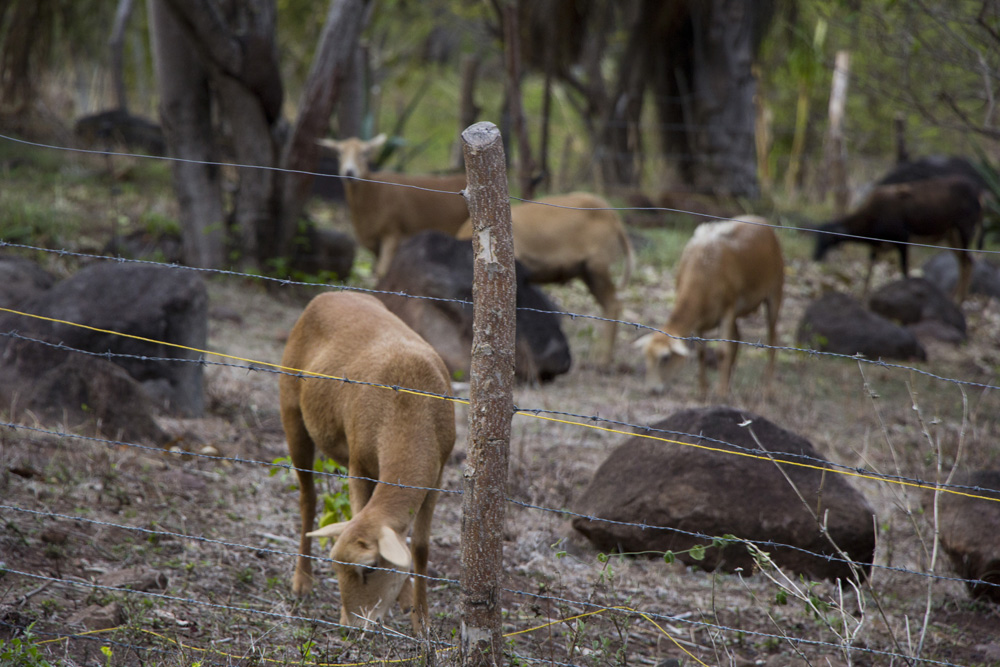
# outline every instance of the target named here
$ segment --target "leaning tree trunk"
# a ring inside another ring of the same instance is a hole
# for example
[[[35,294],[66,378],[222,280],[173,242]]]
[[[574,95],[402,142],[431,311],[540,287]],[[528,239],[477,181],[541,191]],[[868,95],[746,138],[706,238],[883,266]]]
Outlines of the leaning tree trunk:
[[[186,265],[207,268],[222,268],[225,258],[225,216],[222,198],[221,173],[218,167],[207,163],[216,161],[213,129],[211,123],[211,94],[207,72],[193,47],[191,39],[164,0],[148,0],[153,50],[160,97],[160,115],[169,155],[179,160],[172,163],[174,186],[179,202],[182,233],[182,258]]]
[[[300,112],[281,156],[281,167],[292,171],[283,173],[281,207],[277,237],[277,245],[280,255],[290,256],[299,217],[315,178],[306,172],[314,172],[320,158],[316,141],[327,133],[330,116],[355,63],[360,35],[370,19],[373,6],[372,0],[344,0],[331,2],[330,8],[299,106]]]
[[[243,263],[264,267],[271,258],[291,255],[294,235],[303,204],[310,191],[312,176],[296,173],[283,178],[273,168],[280,166],[295,170],[313,171],[317,161],[316,139],[324,133],[361,32],[370,15],[372,0],[331,0],[328,18],[300,107],[300,115],[285,144],[278,143],[283,93],[275,44],[276,6],[274,0],[248,0],[238,3],[215,0],[148,0],[156,12],[155,30],[164,34],[163,46],[155,51],[163,100],[176,98],[177,103],[163,104],[161,114],[169,149],[177,156],[207,161],[222,161],[212,151],[212,97],[208,94],[209,82],[215,93],[219,123],[229,133],[233,160],[242,165],[227,226],[219,198],[218,169],[177,167],[175,188],[181,201],[185,245],[201,250],[207,234],[213,241],[212,253],[187,253],[184,260],[202,266],[221,267],[226,259],[225,234],[231,231],[230,244]]]

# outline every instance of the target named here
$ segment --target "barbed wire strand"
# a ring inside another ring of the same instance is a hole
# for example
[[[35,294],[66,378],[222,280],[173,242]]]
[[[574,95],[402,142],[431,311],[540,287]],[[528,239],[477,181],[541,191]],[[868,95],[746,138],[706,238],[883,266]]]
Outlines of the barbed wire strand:
[[[514,414],[539,415],[550,415],[585,420],[581,422],[567,421],[571,425],[603,423],[632,430],[627,432],[613,429],[609,432],[632,436],[636,433],[673,435],[679,437],[688,437],[715,444],[758,457],[760,450],[735,444],[701,433],[695,434],[621,421],[599,416],[514,405]],[[21,335],[13,331],[0,332],[0,337],[7,337],[53,348],[109,360],[120,358],[152,362],[194,363],[205,366],[214,366],[298,377],[297,373],[252,364],[246,365],[209,361],[203,358],[159,357],[111,352],[94,352]],[[896,474],[881,473],[863,468],[839,463],[827,459],[794,452],[781,452],[782,460],[795,459],[816,464],[825,468],[832,468],[876,477],[880,480],[895,480],[926,488],[930,485],[935,489],[955,489],[975,492],[996,493],[1000,491],[973,485],[935,483]],[[457,402],[468,401],[465,397],[425,392],[421,395],[432,396]],[[341,380],[353,384],[383,388],[392,388],[388,385],[357,380]],[[284,467],[289,470],[299,470],[291,466],[250,460],[233,459],[242,462]],[[315,474],[324,474],[347,479],[352,478],[346,474],[314,471]],[[454,493],[455,491],[421,487],[403,487],[440,491]],[[380,483],[370,478],[356,477],[365,481]],[[18,426],[10,422],[11,429]]]
[[[771,640],[791,641],[800,644],[843,651],[845,648],[853,652],[905,659],[947,667],[963,667],[954,663],[910,656],[904,654],[861,646],[850,646],[800,637],[783,636],[708,622],[644,611],[621,605],[608,606],[588,601],[582,601],[520,591],[513,591],[505,588],[505,592],[577,606],[591,607],[596,611],[591,614],[578,614],[568,619],[545,623],[525,630],[509,633],[503,636],[510,637],[544,629],[555,623],[596,615],[600,613],[617,611],[638,616],[654,624],[659,630],[672,639],[671,635],[656,624],[654,619],[690,625],[736,635],[749,635]],[[146,591],[106,586],[80,580],[56,578],[7,568],[6,572],[67,586],[93,588],[114,592],[172,600],[193,605],[280,618],[284,620],[306,621],[350,630],[355,629],[363,630],[367,634],[378,634],[393,638],[401,637],[401,633],[357,628],[351,628],[320,619],[283,614],[250,608],[242,608]],[[378,659],[367,662],[341,663],[299,663],[333,667],[348,667],[401,661]],[[456,646],[447,642],[432,640],[438,647],[435,652],[453,650]],[[281,662],[274,659],[262,658],[269,662]],[[142,628],[138,628],[144,632],[154,633]],[[75,638],[75,634],[66,637]]]
[[[355,380],[340,376],[293,368],[270,362],[264,362],[242,357],[149,338],[102,328],[0,307],[0,311],[97,332],[207,355],[240,361],[260,367],[276,369],[300,378],[318,378],[393,390],[397,392],[449,401],[456,404],[468,405],[470,400],[405,387]],[[733,454],[755,460],[770,461],[772,457],[748,451],[733,451],[701,444],[672,440],[648,433],[628,433],[615,428],[600,426],[594,423],[581,422],[525,411],[519,413],[542,420],[589,428],[614,434],[647,438],[717,453]],[[876,475],[838,468],[829,468],[829,462],[824,461],[822,466],[782,459],[782,463],[807,469],[826,470],[842,475],[924,489],[947,492],[993,502],[1000,502],[1000,497],[995,498],[966,493],[939,485],[891,479]]]
[[[107,155],[120,155],[124,157],[150,157],[136,154],[124,154],[114,153],[107,151],[92,151],[84,149],[77,149],[61,148],[64,150],[71,150],[89,153],[97,153]],[[208,354],[224,357],[246,362],[250,364],[259,363],[253,360],[236,357],[229,355],[225,355],[218,353],[208,352]],[[59,149],[60,147],[53,146],[42,144],[37,144],[33,142],[27,142],[0,135],[0,138],[11,140],[47,148],[54,148]],[[162,341],[157,341],[149,339],[144,339],[140,337],[124,334],[125,336],[135,338],[156,344],[172,345],[170,343],[166,343]],[[573,422],[566,420],[562,420],[546,417],[548,419],[565,423],[577,425],[582,425],[592,427],[596,426],[589,424],[580,424],[577,422]],[[680,212],[685,212],[674,209],[655,208],[651,209],[646,208],[641,210],[666,210]],[[854,237],[856,240],[879,241],[879,239],[874,239],[863,237]],[[783,229],[805,229],[803,228],[792,228],[773,225],[766,225]],[[327,379],[334,379],[342,381],[351,382],[351,381],[345,378],[330,377]],[[76,325],[75,323],[61,322],[60,323],[78,326],[82,326],[86,328],[92,328],[85,325]],[[406,391],[406,388],[391,387],[387,387],[398,391],[401,390]],[[605,429],[600,427],[595,427],[606,431],[621,433],[612,429]],[[715,448],[705,448],[708,449],[712,449],[716,451],[722,451],[726,453],[735,453],[724,450],[718,450]],[[242,167],[240,166],[249,167],[254,167],[251,165],[227,165],[229,166]],[[753,345],[756,347],[767,347],[760,344],[743,343]],[[215,164],[225,166],[227,166],[226,163],[204,163],[207,164]],[[937,490],[941,490],[940,487],[921,487],[924,488],[929,488]],[[914,245],[919,245],[925,247],[941,247],[939,246],[925,246],[922,244],[911,244]],[[696,339],[699,340],[706,340],[710,341],[715,340],[723,340],[721,339]],[[642,326],[636,323],[627,323],[637,327]],[[920,369],[914,369],[910,368],[909,370],[915,370],[921,373]],[[718,219],[727,219],[718,216],[714,216]],[[114,333],[118,335],[124,335],[116,332],[108,332],[110,333]],[[635,210],[633,209],[614,209],[617,210]],[[798,351],[802,351],[797,348],[789,348]],[[985,497],[982,499],[992,500],[994,499]],[[988,385],[984,385],[989,388],[996,388]],[[878,481],[885,481],[878,478],[874,478]],[[294,170],[281,170],[286,171],[294,172]],[[312,175],[321,175],[330,176],[323,174],[314,174]],[[304,373],[303,371],[298,371],[299,374]],[[409,296],[411,295],[402,294],[402,296]],[[678,444],[690,444],[688,443],[675,443]],[[310,172],[298,172],[301,173],[312,173]],[[565,208],[576,208],[574,207],[562,207]],[[271,366],[276,366],[275,364],[269,364]],[[3,243],[1,245],[7,245],[9,244]],[[278,281],[284,283],[288,281]],[[443,398],[445,397],[435,396],[439,398]],[[595,318],[599,320],[604,318]],[[957,380],[954,382],[963,382]],[[636,434],[642,436],[645,434]],[[906,656],[897,656],[901,658]],[[810,231],[818,231],[816,230],[807,230]],[[317,374],[315,375],[322,376],[321,374]],[[412,392],[415,393],[423,393],[421,392]],[[754,457],[757,458],[765,458],[763,457]],[[959,494],[962,495],[970,495],[968,494]],[[256,167],[260,169],[264,167]],[[988,251],[992,253],[996,251]],[[17,311],[9,311],[13,313]],[[55,322],[59,320],[51,320]],[[661,440],[663,438],[655,438]],[[824,467],[820,469],[826,470]],[[941,664],[948,664],[946,663],[938,663]],[[198,351],[203,353],[205,351]],[[881,363],[880,363],[880,365],[886,365]],[[186,159],[181,161],[187,161]],[[455,192],[450,194],[456,194]],[[519,201],[525,201],[524,199]],[[259,277],[258,275],[253,277]],[[23,314],[22,312],[17,314]],[[742,342],[741,340],[736,342]],[[780,349],[786,349],[785,347]],[[847,356],[846,354],[841,356]],[[630,435],[629,433],[624,435]]]
[[[334,178],[411,189],[436,194],[463,196],[463,191],[442,190],[409,184],[392,183],[359,177],[292,169],[268,165],[251,165],[228,162],[200,160],[170,156],[160,156],[123,152],[63,146],[31,141],[0,133],[0,139],[38,148],[95,155],[174,162],[239,169],[253,169],[317,177]],[[724,220],[734,220],[734,218],[665,207],[610,207],[606,208],[576,207],[555,204],[548,202],[511,197],[515,201],[574,210],[597,210],[666,212],[679,213],[709,218],[717,221]],[[834,235],[861,242],[888,243],[885,239],[805,227],[793,227],[770,223],[749,223],[763,225],[774,229]],[[935,249],[950,249],[960,252],[984,254],[1000,254],[1000,250],[996,251],[965,248],[955,248],[933,244],[927,244],[910,241],[891,241],[893,245],[930,248]]]

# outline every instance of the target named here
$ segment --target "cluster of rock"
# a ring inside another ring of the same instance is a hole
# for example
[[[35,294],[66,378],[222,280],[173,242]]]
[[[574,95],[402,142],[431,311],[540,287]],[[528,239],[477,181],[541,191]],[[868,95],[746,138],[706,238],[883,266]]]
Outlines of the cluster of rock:
[[[92,264],[60,282],[28,259],[4,256],[0,261],[0,296],[9,309],[0,313],[0,398],[10,408],[14,420],[26,412],[77,429],[127,440],[163,444],[168,437],[153,418],[158,412],[186,417],[200,417],[204,410],[202,363],[197,363],[207,339],[207,293],[203,281],[193,272],[146,265],[111,263]]]

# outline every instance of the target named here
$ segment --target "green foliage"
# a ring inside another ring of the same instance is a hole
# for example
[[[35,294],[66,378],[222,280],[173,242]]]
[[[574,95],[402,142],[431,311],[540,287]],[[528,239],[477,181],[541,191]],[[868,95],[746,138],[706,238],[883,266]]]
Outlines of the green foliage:
[[[0,665],[7,667],[52,667],[52,664],[43,657],[35,642],[35,637],[32,631],[34,622],[25,629],[22,637],[16,637],[6,640],[0,640]]]
[[[352,515],[349,497],[347,478],[348,470],[331,459],[319,455],[314,463],[313,468],[315,472],[321,473],[319,477],[325,481],[326,490],[318,494],[322,505],[319,520],[319,527],[350,520]],[[278,457],[271,462],[273,466],[269,472],[270,477],[281,473],[283,479],[290,480],[292,463],[290,457]],[[290,483],[289,490],[297,488],[294,483]]]

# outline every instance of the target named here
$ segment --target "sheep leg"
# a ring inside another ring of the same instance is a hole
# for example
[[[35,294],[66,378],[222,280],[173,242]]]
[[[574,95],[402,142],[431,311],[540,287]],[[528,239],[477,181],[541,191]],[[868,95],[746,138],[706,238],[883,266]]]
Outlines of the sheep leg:
[[[781,302],[781,294],[768,298],[765,303],[768,331],[768,359],[765,378],[765,384],[770,385],[774,377],[777,339],[777,324]]]
[[[400,238],[398,234],[391,234],[384,237],[380,242],[376,266],[375,269],[376,276],[381,277],[385,276],[387,273],[400,242]]]
[[[291,461],[299,481],[300,499],[300,549],[293,577],[292,588],[294,595],[303,596],[311,591],[313,584],[311,552],[312,538],[305,535],[314,529],[316,505],[316,495],[312,469],[315,456],[315,445],[304,424],[300,411],[293,414],[282,412],[282,419],[288,442]]]
[[[583,280],[600,307],[602,314],[606,321],[601,322],[602,333],[597,355],[597,359],[599,366],[606,368],[612,363],[617,326],[615,320],[619,320],[621,313],[621,303],[617,296],[614,284],[610,274],[609,267],[603,267],[588,265],[584,270]]]
[[[896,245],[899,256],[899,261],[903,279],[908,278],[908,247],[905,243]]]
[[[871,247],[869,258],[869,263],[864,282],[862,294],[863,297],[867,296],[875,263],[876,262],[878,249],[874,244]]]
[[[954,251],[956,253],[959,265],[959,276],[953,296],[957,304],[961,305],[967,297],[972,277],[973,261],[969,253],[960,248],[955,248]]]
[[[409,604],[412,625],[417,633],[421,634],[426,626],[428,614],[427,591],[427,570],[432,518],[439,494],[435,490],[427,493],[416,516],[411,536],[411,551],[413,559],[413,571],[415,575],[412,586],[408,579],[400,594],[399,600],[404,612]],[[440,476],[435,486],[440,487]]]
[[[731,376],[738,350],[739,334],[735,310],[730,310],[726,315],[723,321],[723,337],[728,340],[722,344],[724,352],[720,367],[720,374],[717,395],[724,398],[729,395]]]
[[[704,400],[708,392],[707,367],[707,344],[703,342],[698,342],[699,385],[699,400]]]

